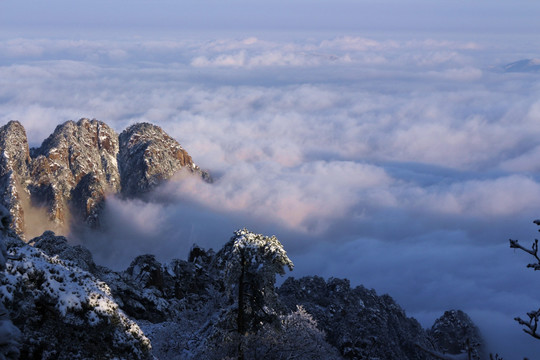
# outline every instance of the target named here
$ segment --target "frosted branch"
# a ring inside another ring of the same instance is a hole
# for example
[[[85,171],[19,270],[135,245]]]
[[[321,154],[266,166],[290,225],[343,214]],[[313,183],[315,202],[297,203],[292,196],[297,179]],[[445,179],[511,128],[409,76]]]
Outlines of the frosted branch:
[[[514,240],[510,239],[510,248],[519,249],[531,255],[536,259],[536,263],[531,263],[527,265],[528,268],[532,268],[535,270],[540,270],[540,258],[538,255],[538,239],[535,239],[535,240],[532,245],[531,249],[526,248],[519,244],[518,240]]]
[[[523,331],[528,334],[535,338],[540,340],[540,335],[538,332],[538,324],[540,317],[540,309],[527,313],[528,320],[524,320],[519,317],[514,318],[520,325],[524,326]],[[535,239],[530,249],[526,248],[519,244],[517,240],[510,239],[510,248],[519,249],[529,254],[535,258],[536,262],[531,263],[527,265],[528,268],[532,268],[535,270],[540,270],[540,258],[538,252],[538,239]],[[535,220],[534,223],[540,227],[540,220]]]
[[[524,332],[534,337],[535,338],[540,340],[540,333],[539,335],[537,331],[538,329],[538,323],[540,316],[540,309],[536,310],[538,311],[532,311],[526,314],[529,318],[528,321],[522,319],[518,317],[514,319],[521,325],[527,327],[523,329]]]

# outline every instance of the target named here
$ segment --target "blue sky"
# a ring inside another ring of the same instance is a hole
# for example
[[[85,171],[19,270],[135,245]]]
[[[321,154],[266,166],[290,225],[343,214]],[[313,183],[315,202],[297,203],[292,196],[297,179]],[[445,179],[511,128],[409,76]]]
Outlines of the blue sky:
[[[217,181],[211,186],[179,178],[159,190],[153,203],[108,199],[108,235],[77,238],[93,250],[98,262],[122,268],[141,252],[153,252],[164,262],[172,256],[185,257],[193,242],[219,249],[236,228],[247,226],[257,232],[279,236],[296,265],[292,276],[316,275],[345,277],[392,296],[426,327],[447,308],[462,308],[479,324],[493,350],[508,358],[538,357],[540,344],[526,336],[512,319],[538,306],[537,275],[525,268],[528,258],[508,248],[508,238],[517,238],[527,245],[537,234],[532,221],[540,216],[540,75],[533,73],[504,73],[501,66],[517,60],[539,57],[539,3],[532,1],[192,1],[98,1],[83,3],[68,1],[0,1],[0,123],[15,119],[23,122],[32,146],[38,146],[60,122],[83,117],[102,119],[119,132],[134,122],[147,121],[160,125],[186,148],[197,163],[212,173]]]
[[[54,27],[58,29],[81,29],[128,28],[138,32],[145,28],[200,30],[306,30],[415,31],[496,31],[500,32],[539,31],[537,17],[540,6],[536,1],[484,1],[446,0],[430,1],[426,0],[404,1],[343,0],[331,1],[320,0],[262,1],[235,0],[231,1],[205,0],[199,1],[106,1],[78,2],[66,0],[40,1],[17,1],[1,0],[0,5],[0,21],[4,27],[28,30]]]

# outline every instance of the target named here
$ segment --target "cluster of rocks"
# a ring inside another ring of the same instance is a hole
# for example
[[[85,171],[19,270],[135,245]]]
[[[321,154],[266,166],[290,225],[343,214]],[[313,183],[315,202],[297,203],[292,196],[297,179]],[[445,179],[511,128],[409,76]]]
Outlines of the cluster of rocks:
[[[0,128],[0,201],[10,212],[13,219],[12,229],[20,235],[24,233],[27,227],[25,214],[36,208],[43,209],[50,223],[59,225],[66,224],[72,219],[80,219],[93,226],[99,225],[99,215],[107,194],[118,194],[125,197],[141,196],[183,169],[207,181],[211,181],[209,174],[199,168],[178,142],[167,134],[158,126],[146,123],[133,124],[119,135],[105,123],[97,120],[82,119],[77,122],[69,121],[58,126],[39,148],[29,148],[25,130],[19,122],[12,121]]]
[[[432,327],[427,331],[434,344],[444,353],[453,354],[459,354],[470,348],[471,358],[483,359],[487,357],[486,350],[484,346],[484,341],[478,329],[467,314],[460,310],[448,310],[441,317],[437,319]]]
[[[278,290],[280,301],[290,311],[300,304],[314,318],[327,335],[327,341],[338,349],[344,359],[432,359],[432,354],[449,355],[465,354],[471,350],[471,359],[480,359],[482,355],[482,342],[478,329],[467,315],[461,311],[449,311],[436,321],[432,328],[426,331],[414,318],[407,317],[404,310],[388,295],[378,296],[374,290],[367,289],[363,286],[351,287],[349,280],[332,278],[327,281],[317,276],[311,276],[298,279],[288,278]]]
[[[156,323],[179,318],[182,311],[187,308],[195,310],[209,300],[210,294],[210,289],[217,288],[222,286],[211,272],[210,262],[213,258],[213,251],[207,252],[195,246],[191,249],[190,261],[175,259],[166,264],[162,264],[156,260],[155,256],[149,254],[137,256],[125,271],[113,271],[103,266],[96,265],[89,250],[80,245],[71,246],[64,236],[57,236],[51,231],[47,231],[42,235],[31,240],[29,244],[42,251],[50,257],[56,256],[72,263],[108,284],[110,291],[123,311],[131,317],[138,320],[145,320]]]

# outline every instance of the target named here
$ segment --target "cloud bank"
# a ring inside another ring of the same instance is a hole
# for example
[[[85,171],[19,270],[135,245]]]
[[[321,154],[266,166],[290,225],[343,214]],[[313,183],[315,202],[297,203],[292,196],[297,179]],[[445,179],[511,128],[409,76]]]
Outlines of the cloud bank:
[[[37,146],[61,122],[82,117],[98,118],[120,131],[134,122],[147,121],[160,125],[183,145],[201,167],[210,170],[216,181],[211,186],[181,175],[158,189],[151,201],[108,199],[103,233],[74,234],[73,241],[80,241],[92,249],[98,262],[121,269],[137,254],[152,252],[163,262],[173,257],[184,258],[193,243],[220,249],[235,229],[246,226],[257,232],[278,235],[296,265],[293,276],[313,275],[349,277],[353,284],[362,284],[391,295],[426,326],[448,308],[461,308],[473,316],[497,353],[509,358],[534,357],[535,346],[511,319],[537,307],[537,293],[530,285],[539,279],[525,268],[528,258],[508,249],[508,237],[528,243],[536,233],[532,220],[540,216],[540,180],[537,156],[540,151],[540,87],[535,75],[498,72],[499,67],[526,53],[518,41],[503,46],[493,39],[387,38],[356,36],[323,36],[294,40],[260,35],[255,36],[170,39],[69,40],[24,38],[0,40],[0,76],[7,85],[0,87],[0,118],[3,123],[16,118],[26,127],[31,144]]]

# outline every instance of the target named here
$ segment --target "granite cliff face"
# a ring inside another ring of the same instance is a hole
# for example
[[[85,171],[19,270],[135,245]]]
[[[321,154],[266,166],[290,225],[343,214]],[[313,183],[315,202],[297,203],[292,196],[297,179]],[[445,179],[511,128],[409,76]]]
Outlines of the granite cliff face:
[[[32,204],[46,207],[50,219],[55,222],[64,223],[68,220],[70,209],[93,225],[97,222],[100,207],[107,192],[116,193],[120,188],[120,178],[116,158],[119,151],[118,140],[118,135],[104,123],[94,120],[83,119],[78,122],[69,121],[57,127],[52,135],[48,137],[38,149],[31,149],[32,160],[30,168],[30,182],[26,188],[29,192]]]
[[[118,158],[119,169],[121,177],[121,191],[124,196],[131,197],[147,192],[163,181],[168,179],[182,169],[198,174],[206,180],[210,180],[208,173],[202,171],[194,163],[190,155],[181,147],[179,143],[163,131],[160,127],[146,123],[139,123],[131,126],[121,133],[119,137],[120,144]]]
[[[45,217],[57,227],[68,225],[74,219],[83,221],[92,226],[99,226],[99,215],[108,194],[121,194],[126,197],[134,197],[146,193],[182,169],[209,181],[209,175],[194,164],[188,153],[181,147],[179,143],[157,126],[146,123],[133,125],[119,135],[105,123],[96,120],[82,119],[77,122],[69,121],[58,126],[39,148],[29,149],[25,130],[19,122],[11,121],[0,129],[0,200],[9,210],[14,220],[11,226],[19,235],[26,231],[30,211],[35,216]]]
[[[13,121],[0,128],[0,185],[1,201],[11,213],[13,219],[12,228],[21,233],[24,228],[24,220],[23,202],[27,202],[27,194],[20,191],[25,187],[26,180],[29,176],[29,166],[31,162],[26,134],[25,130],[20,123]]]

